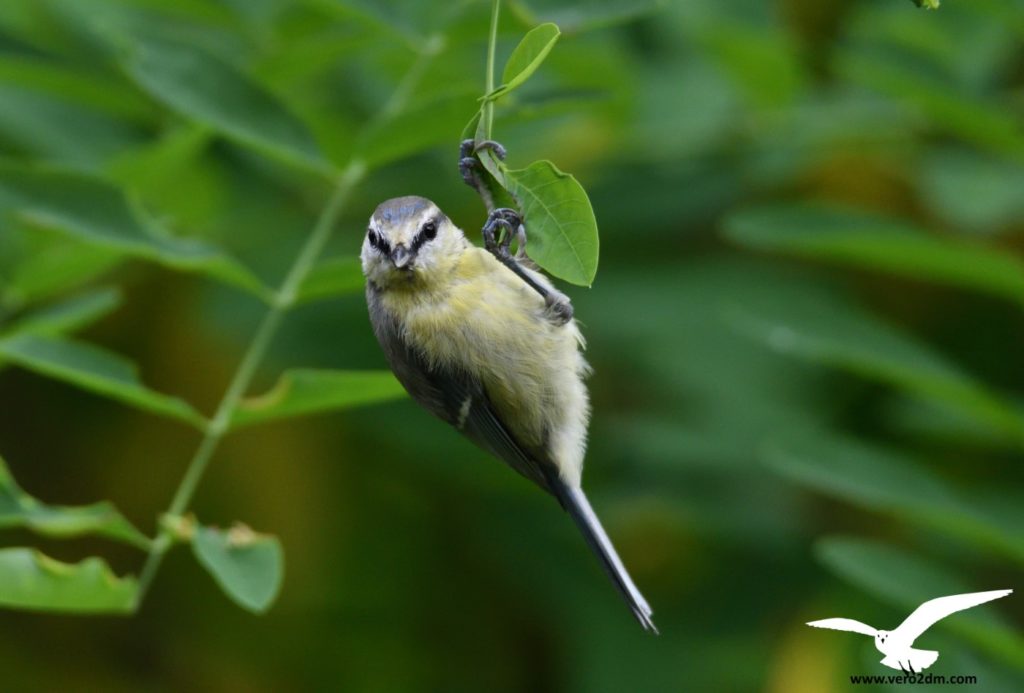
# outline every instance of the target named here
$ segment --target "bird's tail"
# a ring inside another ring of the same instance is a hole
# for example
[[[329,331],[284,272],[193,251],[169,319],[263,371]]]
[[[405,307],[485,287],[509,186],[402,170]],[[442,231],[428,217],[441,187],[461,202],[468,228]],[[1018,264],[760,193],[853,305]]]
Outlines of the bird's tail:
[[[625,600],[635,617],[646,630],[658,633],[651,617],[652,611],[645,599],[633,582],[581,488],[571,488],[564,484],[558,484],[556,493],[563,506],[570,515],[582,533],[588,545],[599,559],[603,568]]]

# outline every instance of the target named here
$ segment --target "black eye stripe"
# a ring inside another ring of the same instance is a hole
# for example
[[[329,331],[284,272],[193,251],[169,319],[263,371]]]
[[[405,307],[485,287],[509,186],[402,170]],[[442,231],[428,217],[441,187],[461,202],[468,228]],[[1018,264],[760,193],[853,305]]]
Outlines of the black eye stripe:
[[[386,253],[390,252],[390,244],[384,239],[383,235],[378,233],[370,228],[367,235],[370,246],[379,251]]]
[[[422,225],[413,242],[413,249],[418,250],[422,245],[436,237],[438,228],[441,222],[437,217],[429,220]]]

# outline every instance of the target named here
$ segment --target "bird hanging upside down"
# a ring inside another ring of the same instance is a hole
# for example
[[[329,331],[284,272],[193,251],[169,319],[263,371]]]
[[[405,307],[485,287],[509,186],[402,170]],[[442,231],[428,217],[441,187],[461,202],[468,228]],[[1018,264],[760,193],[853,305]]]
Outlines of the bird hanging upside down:
[[[572,315],[571,303],[539,272],[522,263],[525,234],[521,219],[512,209],[493,210],[483,231],[488,250],[475,247],[434,203],[419,196],[390,199],[377,207],[370,220],[361,253],[371,325],[393,371],[415,401],[554,496],[568,512],[643,628],[656,632],[650,607],[634,584],[580,487],[589,415],[588,394],[583,380],[590,370],[581,352],[585,342]],[[509,253],[511,239],[519,235],[520,260]]]

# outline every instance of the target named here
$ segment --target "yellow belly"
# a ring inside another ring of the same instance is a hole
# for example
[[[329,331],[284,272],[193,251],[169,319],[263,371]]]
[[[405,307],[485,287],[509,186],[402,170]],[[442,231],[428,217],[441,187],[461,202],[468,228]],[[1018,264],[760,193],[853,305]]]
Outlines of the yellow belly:
[[[463,253],[450,281],[442,282],[444,290],[389,291],[383,298],[385,307],[402,317],[403,336],[435,365],[458,366],[481,380],[499,416],[521,444],[531,447],[549,446],[553,434],[574,427],[572,436],[582,438],[578,419],[586,417],[586,394],[580,379],[586,366],[579,352],[579,332],[573,323],[559,327],[546,320],[544,299],[486,251],[473,247]],[[582,440],[579,455],[552,450],[552,457],[580,457],[566,462],[577,468],[582,464]]]

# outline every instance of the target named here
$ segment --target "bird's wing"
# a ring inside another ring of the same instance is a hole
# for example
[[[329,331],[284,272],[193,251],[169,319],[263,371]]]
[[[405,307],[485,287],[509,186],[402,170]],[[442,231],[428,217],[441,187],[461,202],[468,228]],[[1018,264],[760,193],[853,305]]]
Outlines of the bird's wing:
[[[909,645],[936,622],[954,613],[1009,595],[1013,590],[1007,589],[947,596],[930,600],[922,604],[892,632],[894,637],[898,637]]]
[[[876,635],[877,631],[876,629],[868,625],[852,619],[842,618],[831,618],[809,622],[808,621],[807,625],[818,628],[822,628],[860,633],[872,637]]]
[[[505,462],[515,470],[549,492],[553,492],[549,482],[549,476],[541,467],[543,456],[542,451],[530,450],[519,444],[497,414],[481,382],[461,369],[433,365],[416,349],[404,340],[396,321],[381,305],[377,293],[368,287],[367,297],[374,330],[395,375],[412,397],[429,411],[456,428],[476,444]]]

